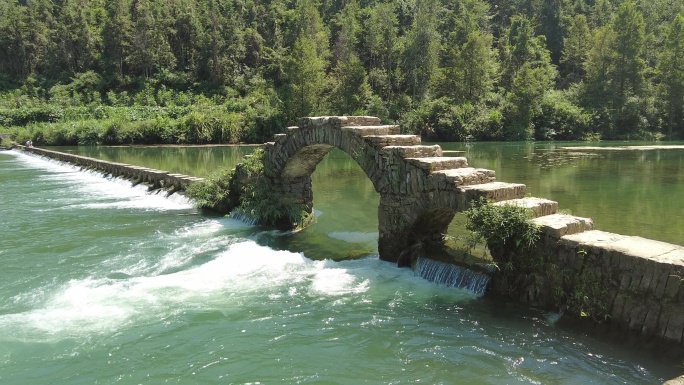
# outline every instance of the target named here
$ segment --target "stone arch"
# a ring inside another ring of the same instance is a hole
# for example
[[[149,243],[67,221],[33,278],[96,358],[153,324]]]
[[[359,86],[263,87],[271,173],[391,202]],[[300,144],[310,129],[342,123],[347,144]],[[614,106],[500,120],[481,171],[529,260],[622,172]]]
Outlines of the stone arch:
[[[289,181],[300,181],[304,178],[309,178],[318,164],[333,148],[337,148],[348,154],[360,167],[369,178],[378,192],[384,187],[382,180],[385,174],[378,156],[378,138],[391,136],[400,137],[392,139],[405,141],[409,138],[414,142],[419,142],[419,138],[409,135],[396,135],[400,132],[398,126],[379,125],[379,118],[369,117],[323,117],[319,118],[301,118],[298,126],[288,128],[287,134],[277,134],[274,142],[267,143],[267,161],[274,174],[278,176],[283,184]]]
[[[275,140],[265,144],[264,167],[268,184],[283,205],[295,203],[306,209],[309,213],[313,213],[313,194],[310,176],[324,156],[336,147],[350,155],[369,178],[380,196],[378,211],[378,250],[382,260],[405,263],[407,253],[415,252],[425,242],[439,240],[446,231],[456,213],[467,208],[471,200],[483,195],[496,201],[523,197],[525,193],[525,185],[495,182],[494,171],[468,167],[465,157],[444,157],[438,145],[422,145],[419,137],[415,135],[400,135],[398,126],[381,125],[379,119],[374,117],[343,117],[334,116],[301,118],[296,127],[289,127],[285,133],[275,135]]]

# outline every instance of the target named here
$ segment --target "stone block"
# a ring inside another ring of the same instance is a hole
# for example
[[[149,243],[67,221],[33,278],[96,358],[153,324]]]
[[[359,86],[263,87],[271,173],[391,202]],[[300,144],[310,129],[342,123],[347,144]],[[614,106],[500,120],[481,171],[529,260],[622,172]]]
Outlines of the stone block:
[[[623,292],[619,292],[616,297],[611,308],[610,313],[611,319],[617,324],[621,326],[626,328],[628,323],[625,316],[623,318],[623,313],[625,312],[626,306],[628,300],[628,296]]]
[[[345,116],[340,118],[340,124],[344,126],[350,126],[354,125],[359,126],[367,126],[380,125],[381,121],[379,118],[371,116]]]
[[[376,134],[370,134],[368,135],[364,135],[364,138],[367,143],[377,148],[388,146],[404,146],[419,145],[421,141],[420,137],[415,135],[398,135]]]
[[[640,331],[642,335],[652,335],[657,334],[658,322],[660,315],[661,309],[661,305],[654,301],[649,301],[647,314],[646,315],[642,327]]]
[[[558,203],[547,199],[531,197],[522,198],[495,202],[494,205],[510,205],[518,207],[522,207],[531,211],[535,217],[539,217],[556,213],[558,209]]]
[[[684,385],[684,375],[681,376],[667,381],[662,385]]]
[[[592,219],[562,214],[553,214],[532,219],[532,222],[540,226],[543,232],[555,238],[559,239],[564,236],[580,233],[593,229],[593,224]]]
[[[664,335],[664,338],[680,344],[682,343],[682,338],[684,334],[684,307],[680,305],[678,306],[671,304],[667,304],[662,307],[668,310],[667,324]]]
[[[345,126],[341,127],[341,131],[349,133],[355,135],[364,137],[369,136],[374,136],[395,135],[397,126],[393,125],[380,125],[376,126]]]
[[[525,196],[526,186],[522,184],[499,182],[492,182],[458,187],[459,192],[465,195],[466,203],[476,200],[483,197],[494,202],[513,199],[521,198]]]
[[[455,169],[468,166],[466,157],[421,157],[419,158],[405,158],[408,163],[417,167],[429,173],[431,172],[450,169]]]
[[[435,157],[442,157],[442,148],[438,145],[414,145],[412,146],[388,146],[384,147],[380,150],[381,154],[391,154],[403,158],[412,158]]]
[[[467,167],[462,168],[450,169],[432,172],[428,177],[428,187],[443,190],[447,189],[452,191],[455,187],[471,185],[482,185],[493,182],[495,180],[494,171],[485,169],[479,169]]]

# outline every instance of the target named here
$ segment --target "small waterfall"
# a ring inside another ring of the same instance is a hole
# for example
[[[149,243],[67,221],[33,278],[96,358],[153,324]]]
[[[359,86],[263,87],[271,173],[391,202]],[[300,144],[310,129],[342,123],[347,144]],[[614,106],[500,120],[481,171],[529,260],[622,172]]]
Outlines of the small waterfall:
[[[234,210],[229,213],[228,217],[242,222],[248,225],[253,226],[257,224],[257,219],[252,216],[238,210]]]
[[[415,275],[419,276],[429,281],[448,287],[452,287],[462,289],[477,295],[483,295],[489,282],[490,278],[487,274],[462,267],[457,265],[445,263],[426,258],[420,257],[417,261],[415,267]]]

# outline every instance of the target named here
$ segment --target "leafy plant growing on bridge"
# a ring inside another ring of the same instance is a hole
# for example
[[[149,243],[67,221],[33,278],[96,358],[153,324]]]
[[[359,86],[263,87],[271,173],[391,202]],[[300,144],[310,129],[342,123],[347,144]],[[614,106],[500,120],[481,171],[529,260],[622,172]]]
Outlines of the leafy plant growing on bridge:
[[[194,183],[187,188],[186,195],[194,201],[197,207],[220,214],[227,214],[234,210],[238,215],[247,220],[261,225],[279,228],[295,228],[303,226],[309,218],[310,212],[304,204],[297,202],[284,202],[268,181],[264,164],[264,157],[265,153],[263,149],[257,149],[250,156],[246,157],[244,162],[237,167],[237,171],[224,169],[214,174],[202,182]],[[235,178],[237,172],[241,178]]]
[[[298,228],[305,224],[309,216],[309,212],[303,203],[295,202],[284,202],[283,198],[273,189],[267,178],[268,171],[264,165],[264,159],[265,153],[263,149],[257,149],[240,165],[240,172],[244,173],[248,182],[240,187],[240,202],[235,212],[259,224],[284,229]]]
[[[539,273],[544,262],[543,256],[535,248],[540,236],[540,228],[530,220],[531,215],[526,208],[510,205],[494,205],[485,198],[481,198],[465,213],[467,220],[466,228],[486,243],[498,268],[494,274],[498,276],[494,281],[501,285],[499,291],[510,294],[516,293],[521,286],[525,286],[534,275]]]
[[[197,207],[201,209],[223,214],[229,213],[232,208],[229,198],[230,189],[229,188],[230,181],[233,175],[233,171],[228,169],[221,169],[203,181],[194,183],[187,187],[185,192],[188,197],[192,199]]]

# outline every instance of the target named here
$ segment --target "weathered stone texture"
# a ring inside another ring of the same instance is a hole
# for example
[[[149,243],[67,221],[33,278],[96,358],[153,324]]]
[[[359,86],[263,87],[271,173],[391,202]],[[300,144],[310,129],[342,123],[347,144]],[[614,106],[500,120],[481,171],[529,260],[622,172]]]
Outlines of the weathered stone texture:
[[[534,215],[536,217],[551,215],[556,213],[558,209],[558,204],[557,202],[542,198],[530,197],[526,197],[524,198],[514,199],[497,202],[493,205],[510,205],[524,208],[530,210]]]
[[[532,221],[540,226],[543,232],[553,237],[558,238],[568,235],[582,232],[593,229],[593,221],[589,218],[583,218],[569,215],[559,214],[551,214],[533,219]]]
[[[622,329],[635,331],[643,335],[652,336],[683,345],[684,323],[684,297],[683,281],[684,275],[684,247],[634,236],[627,236],[594,230],[563,236],[559,239],[555,255],[565,253],[586,255],[585,261],[600,272],[600,283],[605,294],[604,300],[609,304],[610,323]]]
[[[39,155],[73,164],[86,169],[91,169],[114,176],[149,185],[153,189],[157,189],[161,188],[176,191],[184,190],[190,184],[204,179],[180,174],[171,174],[166,171],[157,170],[139,166],[135,166],[122,163],[112,162],[71,154],[58,152],[35,147],[25,149]]]

